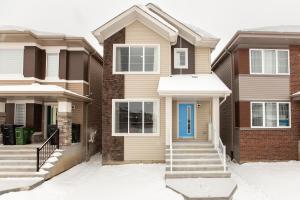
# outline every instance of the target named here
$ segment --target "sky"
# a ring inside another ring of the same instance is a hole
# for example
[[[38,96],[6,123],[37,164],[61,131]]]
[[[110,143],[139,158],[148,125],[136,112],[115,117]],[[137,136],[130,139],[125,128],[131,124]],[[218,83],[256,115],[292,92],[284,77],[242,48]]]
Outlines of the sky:
[[[201,28],[221,39],[212,55],[212,60],[217,56],[237,30],[266,26],[289,25],[300,25],[300,0],[192,0],[155,0],[149,1],[139,0],[60,0],[0,0],[0,25],[9,25],[20,26],[41,31],[54,32],[84,37],[98,50],[101,55],[103,50],[94,37],[91,32],[109,20],[130,7],[135,4],[146,4],[151,2],[156,4],[169,14],[178,20]]]

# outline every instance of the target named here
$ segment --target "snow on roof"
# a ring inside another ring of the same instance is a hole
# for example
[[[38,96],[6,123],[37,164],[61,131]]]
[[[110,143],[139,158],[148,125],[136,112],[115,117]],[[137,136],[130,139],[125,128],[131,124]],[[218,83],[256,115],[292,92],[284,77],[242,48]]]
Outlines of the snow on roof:
[[[194,32],[201,36],[201,37],[211,39],[215,39],[218,37],[215,37],[215,36],[211,34],[196,26],[189,24],[185,24],[187,23],[183,24],[186,26]]]
[[[30,32],[37,36],[43,36],[61,37],[75,37],[77,36],[66,35],[62,33],[48,32],[39,31],[32,29],[28,29],[30,28],[20,26],[6,25],[1,25],[0,28],[0,32],[8,32],[12,31],[23,32]]]
[[[290,33],[300,33],[300,25],[282,25],[278,26],[270,26],[260,27],[248,29],[244,29],[241,31],[246,31],[269,32],[276,32],[285,33],[283,32]]]
[[[189,95],[212,96],[219,96],[230,95],[231,91],[219,78],[218,76],[213,73],[212,74],[208,74],[186,75],[174,75],[167,77],[161,77],[159,83],[157,91],[161,96],[168,95],[173,95],[177,96],[184,95]]]
[[[23,93],[30,94],[36,94],[41,93],[46,94],[44,93],[55,94],[65,94],[75,96],[82,98],[88,98],[86,97],[56,85],[43,85],[36,83],[32,83],[34,84],[20,85],[0,85],[0,94],[25,94]]]

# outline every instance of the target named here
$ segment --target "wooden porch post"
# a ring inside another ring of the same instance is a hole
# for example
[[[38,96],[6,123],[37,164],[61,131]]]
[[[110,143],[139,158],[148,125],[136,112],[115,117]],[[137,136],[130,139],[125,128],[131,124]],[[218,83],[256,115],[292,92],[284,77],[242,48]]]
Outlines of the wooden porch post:
[[[166,134],[165,138],[166,142],[165,140],[166,145],[170,145],[170,137],[172,137],[172,97],[168,96],[166,97],[165,98],[165,122],[166,128],[165,126]]]
[[[218,147],[219,139],[220,136],[219,133],[220,114],[219,107],[219,97],[213,97],[212,106],[212,124],[213,128],[212,135],[212,140],[215,147]]]

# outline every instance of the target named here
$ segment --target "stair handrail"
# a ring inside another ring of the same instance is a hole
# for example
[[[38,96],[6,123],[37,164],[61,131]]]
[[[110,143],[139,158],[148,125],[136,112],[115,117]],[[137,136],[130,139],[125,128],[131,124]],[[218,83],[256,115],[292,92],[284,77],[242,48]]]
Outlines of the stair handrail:
[[[40,146],[42,147],[37,147],[36,156],[37,156],[36,163],[36,171],[38,172],[43,165],[44,165],[46,161],[56,149],[59,149],[59,129],[56,129],[51,136]],[[55,142],[57,144],[51,144],[54,139],[56,139]]]
[[[224,172],[226,172],[227,167],[226,164],[227,166],[226,161],[226,147],[223,143],[220,137],[219,136],[218,146],[217,150],[219,155],[222,162],[223,168],[224,168]]]
[[[170,148],[169,152],[170,150],[170,171],[173,172],[173,149],[172,138],[172,134],[173,133],[169,134],[169,138]]]

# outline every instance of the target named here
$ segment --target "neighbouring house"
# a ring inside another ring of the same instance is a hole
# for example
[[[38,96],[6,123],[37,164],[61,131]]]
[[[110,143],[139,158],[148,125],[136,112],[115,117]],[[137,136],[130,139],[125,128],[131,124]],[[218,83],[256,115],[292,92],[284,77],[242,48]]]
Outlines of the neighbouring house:
[[[103,62],[102,58],[90,44],[82,37],[69,36],[62,34],[41,32],[20,27],[6,26],[0,26],[0,33],[0,117],[1,125],[14,124],[33,129],[34,133],[31,137],[31,144],[23,145],[0,145],[0,165],[9,167],[0,169],[0,177],[35,176],[36,166],[40,167],[56,147],[58,139],[60,151],[60,160],[56,162],[50,176],[57,174],[89,158],[89,156],[101,150],[101,106]],[[55,137],[42,148],[42,145],[57,129],[59,138]],[[36,148],[41,148],[40,154],[37,158]]]
[[[222,140],[227,148],[227,152],[233,158],[240,162],[253,161],[288,160],[294,160],[298,159],[299,124],[299,113],[300,105],[299,100],[300,82],[299,78],[300,74],[300,38],[300,26],[276,26],[274,27],[265,27],[238,31],[215,60],[212,65],[212,69],[225,83],[232,90],[232,94],[221,107],[220,133]]]
[[[231,94],[230,90],[211,70],[211,53],[219,41],[216,37],[194,26],[186,24],[175,19],[156,5],[150,3],[146,5],[134,5],[92,32],[104,47],[102,117],[102,151],[104,164],[142,162],[167,162],[166,178],[187,177],[227,177],[231,174],[226,171],[224,147],[219,138],[219,107],[221,103],[220,98],[224,99]]]

